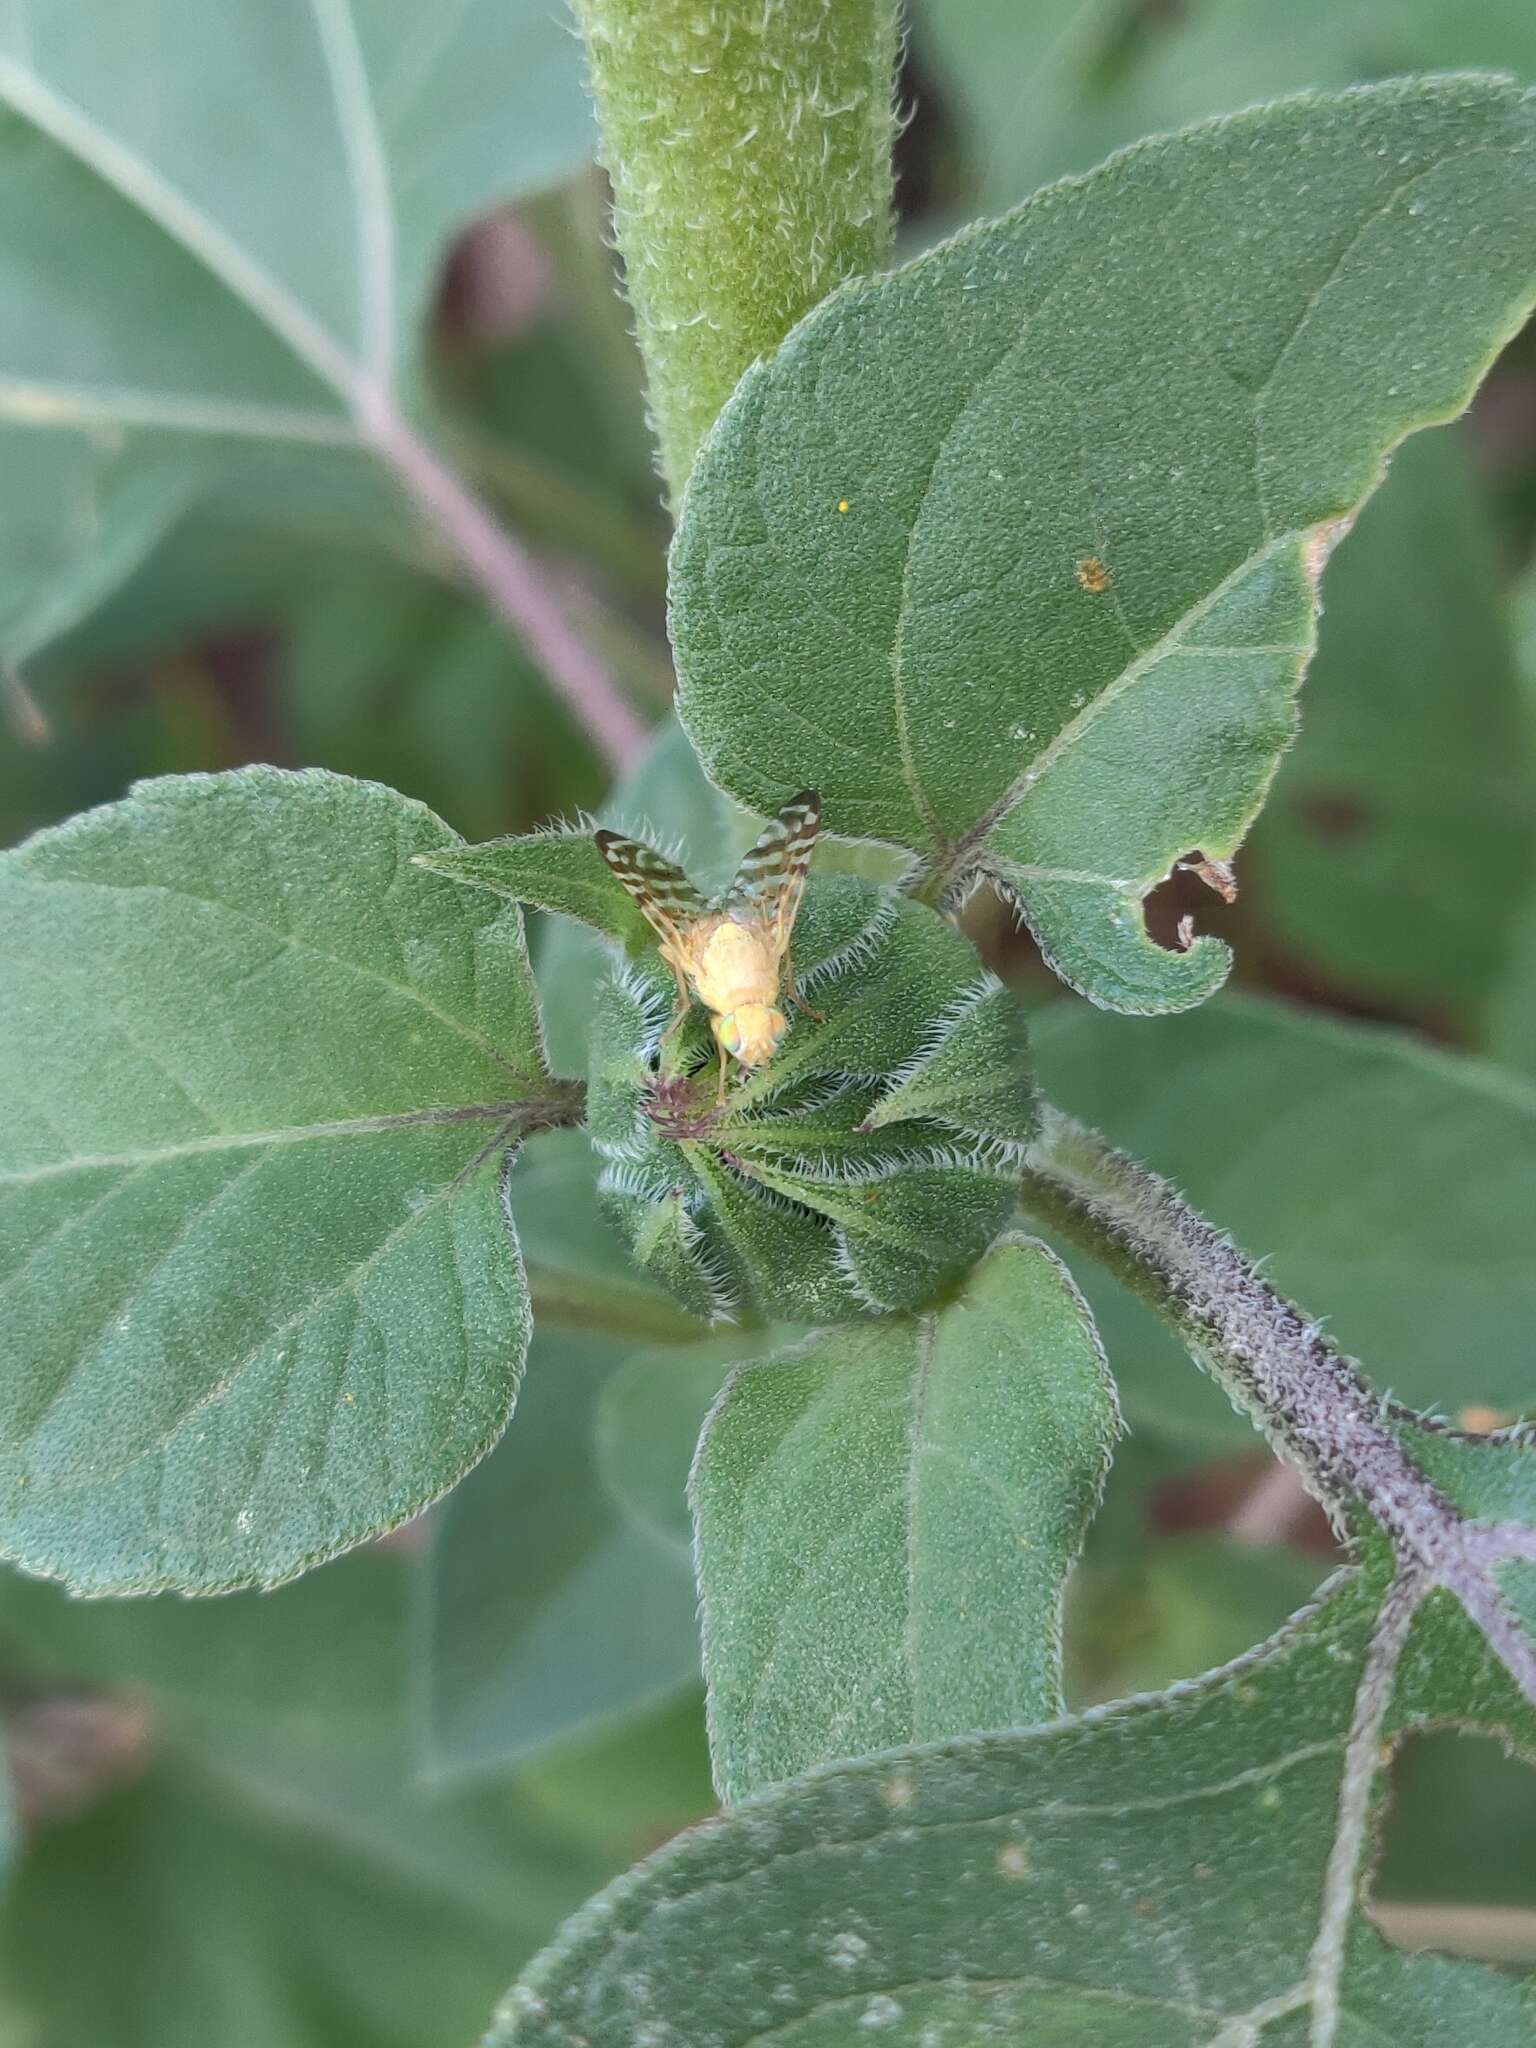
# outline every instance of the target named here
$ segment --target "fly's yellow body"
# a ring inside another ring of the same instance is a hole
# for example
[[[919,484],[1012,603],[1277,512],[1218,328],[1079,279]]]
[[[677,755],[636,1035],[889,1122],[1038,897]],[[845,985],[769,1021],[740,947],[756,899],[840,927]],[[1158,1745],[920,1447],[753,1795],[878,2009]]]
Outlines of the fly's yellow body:
[[[784,954],[772,933],[727,914],[709,920],[685,937],[683,959],[668,963],[678,966],[709,1014],[720,1047],[750,1068],[768,1063],[787,1027],[787,1018],[778,1005]]]
[[[595,834],[602,855],[659,935],[661,955],[678,981],[679,1021],[695,995],[707,1010],[720,1054],[719,1098],[724,1099],[728,1055],[749,1069],[768,1063],[789,1026],[779,1000],[785,986],[795,999],[788,966],[790,938],[820,822],[819,798],[808,790],[792,801],[745,856],[728,891],[713,905],[704,899],[680,868],[642,843],[606,831]]]

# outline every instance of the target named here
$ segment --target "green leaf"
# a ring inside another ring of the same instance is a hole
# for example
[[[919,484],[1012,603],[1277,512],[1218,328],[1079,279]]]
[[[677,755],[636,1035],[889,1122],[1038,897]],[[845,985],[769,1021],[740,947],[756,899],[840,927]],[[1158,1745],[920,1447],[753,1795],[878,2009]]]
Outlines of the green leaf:
[[[1106,1006],[1142,1011],[1187,1007],[1210,993],[1227,972],[1227,949],[1209,938],[1169,954],[1146,935],[1141,900],[1182,854],[1231,855],[1258,809],[1293,725],[1295,688],[1311,647],[1316,583],[1329,531],[1365,497],[1398,439],[1459,410],[1536,289],[1530,234],[1533,103],[1495,82],[1462,79],[1295,100],[1144,145],[885,278],[840,290],[742,383],[695,468],[673,557],[673,614],[684,719],[711,774],[739,800],[757,805],[815,774],[832,831],[893,841],[922,855],[934,895],[982,871],[1017,903],[1057,972]]]
[[[732,1802],[828,1760],[984,1728],[1039,1721],[1060,1713],[1061,1589],[1103,1485],[1119,1417],[1089,1314],[1063,1268],[1040,1244],[1018,1237],[996,1247],[951,1304],[927,1316],[814,1335],[796,1348],[745,1366],[733,1376],[705,1428],[692,1481],[712,1742],[721,1796]]]
[[[1485,1406],[1512,1413],[1536,1407],[1536,1372],[1529,1335],[1536,1322],[1536,1276],[1530,1256],[1530,1191],[1536,1172],[1536,1092],[1523,1080],[1472,1056],[1429,1047],[1400,1033],[1313,1016],[1276,1003],[1230,997],[1194,1016],[1132,1024],[1063,1003],[1036,1016],[1033,1033],[1046,1094],[1171,1179],[1265,1265],[1266,1277],[1309,1308],[1327,1310],[1330,1336],[1367,1362],[1382,1386],[1413,1407]],[[1083,1274],[1130,1421],[1213,1447],[1252,1441],[1250,1427],[1189,1364],[1157,1322],[1113,1286]]]
[[[1536,881],[1536,819],[1530,798],[1536,759],[1528,743],[1497,571],[1498,548],[1461,440],[1449,430],[1412,441],[1395,456],[1388,480],[1329,565],[1322,632],[1299,743],[1287,757],[1243,868],[1255,880],[1259,913],[1287,950],[1343,988],[1390,1000],[1477,1005],[1491,995],[1508,963],[1518,913]]]
[[[10,317],[0,352],[0,463],[9,479],[0,521],[0,653],[19,661],[69,625],[129,571],[181,509],[234,474],[292,486],[317,472],[380,509],[367,411],[379,394],[402,398],[415,377],[408,361],[448,235],[465,217],[571,171],[591,146],[573,42],[562,23],[535,0],[481,0],[430,21],[399,0],[329,0],[277,13],[257,0],[237,0],[190,23],[174,0],[146,0],[86,21],[66,8],[15,15],[0,31],[0,284]]]
[[[419,857],[419,864],[458,882],[493,892],[507,900],[571,916],[633,953],[654,947],[654,934],[640,910],[605,863],[590,830],[558,828]]]
[[[570,1740],[608,1732],[617,1718],[674,1695],[698,1676],[698,1635],[692,1562],[667,1531],[628,1519],[614,1482],[614,1445],[603,1443],[606,1388],[628,1359],[640,1352],[661,1371],[669,1361],[684,1380],[692,1375],[690,1338],[697,1330],[639,1275],[597,1213],[593,1192],[595,1163],[584,1133],[543,1133],[530,1143],[511,1180],[511,1202],[528,1261],[537,1326],[514,1429],[437,1513],[420,1589],[425,1757],[433,1772],[480,1771]],[[718,1357],[712,1367],[716,1387],[725,1369]],[[687,1452],[675,1483],[681,1499]],[[685,1342],[657,1345],[671,1331]]]
[[[878,1131],[903,1120],[930,1118],[964,1136],[1021,1147],[1031,1140],[1037,1120],[1026,1015],[1005,989],[981,985],[969,991],[911,1067],[876,1104],[864,1121],[864,1128]]]
[[[1212,115],[1308,87],[1338,86],[1437,70],[1511,71],[1526,77],[1536,68],[1536,36],[1525,0],[1489,0],[1473,9],[1449,0],[1397,0],[1387,9],[1374,0],[1294,0],[1281,11],[1260,0],[1205,0],[1176,12],[1130,13],[1115,0],[928,0],[917,9],[917,46],[936,71],[944,105],[958,114],[979,210],[994,213],[1022,199],[1048,177],[1087,169],[1119,145]]]
[[[764,1349],[765,1333],[758,1331],[715,1340],[639,1353],[611,1376],[598,1400],[595,1420],[598,1467],[609,1494],[634,1526],[667,1541],[692,1562],[694,1537],[687,1496],[688,1479],[703,1424],[733,1364]]]
[[[798,2048],[823,2048],[869,2033],[896,2044],[995,2039],[1167,2048],[1306,2038],[1306,2016],[1336,1988],[1342,2011],[1338,2043],[1391,2038],[1413,2048],[1455,2041],[1512,2048],[1529,2040],[1529,1990],[1492,1970],[1389,1950],[1358,1910],[1324,1908],[1347,1731],[1385,1573],[1374,1555],[1367,1570],[1345,1573],[1326,1602],[1258,1652],[1194,1685],[1053,1727],[927,1745],[812,1774],[680,1838],[579,1914],[500,2006],[491,2048],[584,2042],[595,2048],[632,2042],[638,2012],[657,2038],[686,2040],[691,2048],[740,2048],[767,2035]],[[1398,1731],[1449,1716],[1512,1735],[1531,1754],[1533,1720],[1457,1612],[1438,1596],[1420,1611],[1400,1666],[1388,1726]]]
[[[672,1696],[696,1677],[699,1657],[695,1591],[690,1560],[668,1537],[637,1528],[622,1516],[601,1480],[594,1434],[600,1391],[628,1354],[623,1340],[590,1332],[541,1327],[535,1335],[516,1422],[496,1451],[453,1495],[437,1516],[423,1595],[422,1627],[427,1656],[425,1761],[434,1773],[481,1771],[530,1755]]]
[[[400,1558],[362,1553],[274,1594],[204,1602],[79,1602],[8,1573],[0,1587],[0,1630],[8,1686],[26,1688],[34,1741],[46,1742],[55,1705],[95,1710],[120,1744],[62,1812],[37,1814],[17,1875],[0,1907],[0,2006],[25,2016],[17,2041],[104,2042],[132,2048],[417,2048],[431,2038],[469,2040],[516,1953],[528,1954],[641,1835],[638,1812],[607,1834],[591,1826],[579,1840],[552,1820],[542,1790],[511,1780],[442,1792],[423,1789],[411,1773],[407,1568]]]
[[[494,1189],[497,1155],[557,1094],[544,1072],[519,916],[412,868],[412,852],[452,842],[446,826],[394,792],[326,774],[255,769],[142,784],[128,799],[40,835],[0,861],[5,967],[0,987],[0,1240],[9,1356],[0,1460],[0,1547],[30,1568],[94,1592],[269,1584],[407,1518],[456,1481],[501,1434],[518,1385],[528,1328],[527,1289]]]
[[[1536,1079],[1536,894],[1532,895],[1515,927],[1512,957],[1492,1004],[1488,1047],[1493,1056],[1518,1072]]]

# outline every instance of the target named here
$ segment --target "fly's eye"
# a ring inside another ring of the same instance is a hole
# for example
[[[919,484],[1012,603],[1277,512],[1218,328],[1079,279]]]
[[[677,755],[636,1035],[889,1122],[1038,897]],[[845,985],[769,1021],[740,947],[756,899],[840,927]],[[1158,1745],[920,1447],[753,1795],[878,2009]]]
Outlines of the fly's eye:
[[[728,1052],[735,1054],[739,1052],[741,1042],[739,1029],[733,1013],[720,1020],[719,1035],[720,1041]]]

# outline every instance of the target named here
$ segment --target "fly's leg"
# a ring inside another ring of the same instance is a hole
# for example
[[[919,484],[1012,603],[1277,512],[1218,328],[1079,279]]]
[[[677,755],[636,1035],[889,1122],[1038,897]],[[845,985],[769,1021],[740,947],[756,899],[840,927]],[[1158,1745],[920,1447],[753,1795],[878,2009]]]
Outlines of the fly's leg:
[[[717,1106],[721,1108],[725,1107],[727,1092],[727,1064],[728,1056],[726,1047],[723,1041],[717,1041],[719,1059],[717,1101]]]
[[[790,953],[786,946],[784,958],[785,991],[788,1002],[814,1022],[826,1023],[826,1016],[808,1004],[799,993]]]

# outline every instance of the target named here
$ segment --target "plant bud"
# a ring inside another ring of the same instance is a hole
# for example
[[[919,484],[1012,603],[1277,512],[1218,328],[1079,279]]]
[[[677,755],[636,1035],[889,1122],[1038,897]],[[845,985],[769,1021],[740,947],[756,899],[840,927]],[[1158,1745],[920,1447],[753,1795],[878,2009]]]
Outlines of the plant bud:
[[[718,1051],[698,1005],[677,1024],[672,980],[658,958],[620,966],[599,990],[592,1017],[588,1123],[603,1164],[599,1192],[641,1266],[695,1313],[724,1320],[738,1312],[824,1322],[925,1305],[972,1265],[1006,1222],[1014,1204],[1017,1160],[1034,1132],[1036,1114],[1022,1005],[979,964],[964,936],[937,912],[868,881],[838,874],[811,880],[794,929],[795,999],[783,998],[791,1026],[770,1064],[754,1071],[730,1062],[725,1103],[718,1101]]]

